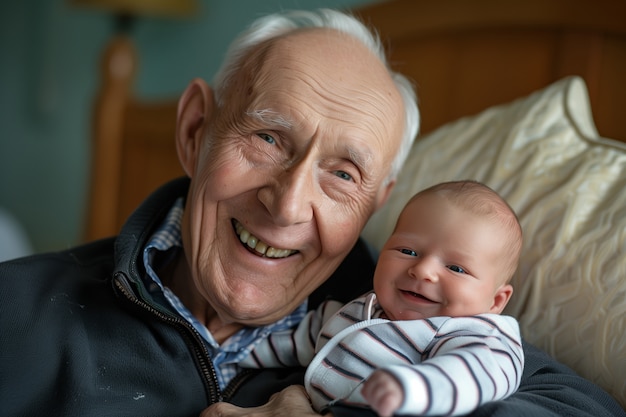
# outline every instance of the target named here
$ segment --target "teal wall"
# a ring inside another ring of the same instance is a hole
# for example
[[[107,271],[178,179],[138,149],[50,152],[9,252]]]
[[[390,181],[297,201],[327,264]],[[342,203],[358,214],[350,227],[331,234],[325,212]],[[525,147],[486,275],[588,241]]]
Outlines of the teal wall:
[[[0,207],[9,211],[22,224],[36,251],[63,249],[79,242],[85,204],[89,164],[91,105],[97,88],[100,54],[113,30],[111,17],[105,14],[71,7],[68,0],[3,0],[0,6]],[[140,96],[151,98],[178,96],[192,78],[198,76],[210,80],[218,65],[230,40],[258,15],[281,9],[328,7],[345,8],[374,2],[366,0],[200,0],[201,9],[198,15],[188,20],[140,19],[134,28],[133,35],[138,50],[140,64],[136,88]]]

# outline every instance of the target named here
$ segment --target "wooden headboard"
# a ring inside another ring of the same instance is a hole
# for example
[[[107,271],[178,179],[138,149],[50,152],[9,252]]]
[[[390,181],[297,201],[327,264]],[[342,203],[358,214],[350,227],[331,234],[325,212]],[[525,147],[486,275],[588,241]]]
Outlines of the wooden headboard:
[[[626,2],[621,0],[390,0],[353,10],[367,23],[376,27],[389,50],[393,67],[413,79],[418,93],[422,118],[422,133],[426,133],[445,123],[528,94],[568,75],[581,75],[587,82],[596,126],[602,136],[626,142],[625,108],[626,102]],[[102,64],[102,85],[96,101],[94,120],[93,167],[85,235],[87,240],[116,234],[124,220],[149,192],[167,180],[181,174],[174,145],[176,100],[155,103],[143,101],[133,95],[133,78],[135,70],[135,56],[131,43],[120,37],[111,44]]]
[[[623,121],[626,96],[626,2],[619,0],[471,0],[447,0],[439,1],[417,0],[394,0],[372,5],[356,11],[362,18],[377,29],[390,50],[391,61],[395,68],[416,81],[423,123],[422,132],[427,132],[445,123],[528,94],[568,75],[581,75],[587,83],[597,128],[602,136],[626,141],[626,125]]]

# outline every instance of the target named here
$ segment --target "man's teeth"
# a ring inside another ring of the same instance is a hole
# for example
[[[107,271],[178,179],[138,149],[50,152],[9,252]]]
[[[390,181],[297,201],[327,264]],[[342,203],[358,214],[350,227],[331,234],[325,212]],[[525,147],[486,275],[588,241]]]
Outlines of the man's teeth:
[[[250,248],[253,249],[260,254],[270,258],[284,258],[296,252],[295,250],[283,249],[274,248],[261,241],[242,226],[242,224],[236,221],[235,224],[236,232],[238,235],[241,242],[245,244]]]

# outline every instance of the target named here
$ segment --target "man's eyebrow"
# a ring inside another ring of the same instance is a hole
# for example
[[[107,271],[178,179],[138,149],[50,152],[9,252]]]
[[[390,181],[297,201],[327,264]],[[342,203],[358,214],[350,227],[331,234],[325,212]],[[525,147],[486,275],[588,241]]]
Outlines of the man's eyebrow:
[[[373,156],[369,151],[365,151],[362,149],[357,149],[353,147],[348,147],[348,153],[351,160],[362,170],[367,173],[371,172],[370,171],[370,166]]]
[[[292,120],[286,116],[272,109],[255,109],[246,111],[246,115],[258,120],[267,126],[280,126],[287,129],[292,129],[294,125]],[[365,151],[352,146],[348,146],[347,150],[350,160],[354,162],[357,166],[365,172],[370,172],[370,166],[373,156],[369,151]]]
[[[291,119],[273,110],[269,109],[256,109],[254,110],[245,111],[247,115],[260,121],[266,125],[271,126],[279,126],[290,130],[293,126]]]

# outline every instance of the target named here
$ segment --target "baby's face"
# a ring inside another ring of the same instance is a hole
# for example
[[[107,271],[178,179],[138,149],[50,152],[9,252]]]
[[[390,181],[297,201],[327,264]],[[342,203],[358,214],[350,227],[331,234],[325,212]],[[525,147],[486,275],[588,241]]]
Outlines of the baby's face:
[[[504,232],[497,223],[458,208],[440,196],[427,194],[410,203],[401,214],[396,229],[381,251],[374,278],[374,287],[378,300],[389,318],[393,320],[408,320],[439,316],[465,316],[483,313],[500,313],[506,304],[512,292],[512,287],[504,282]]]

